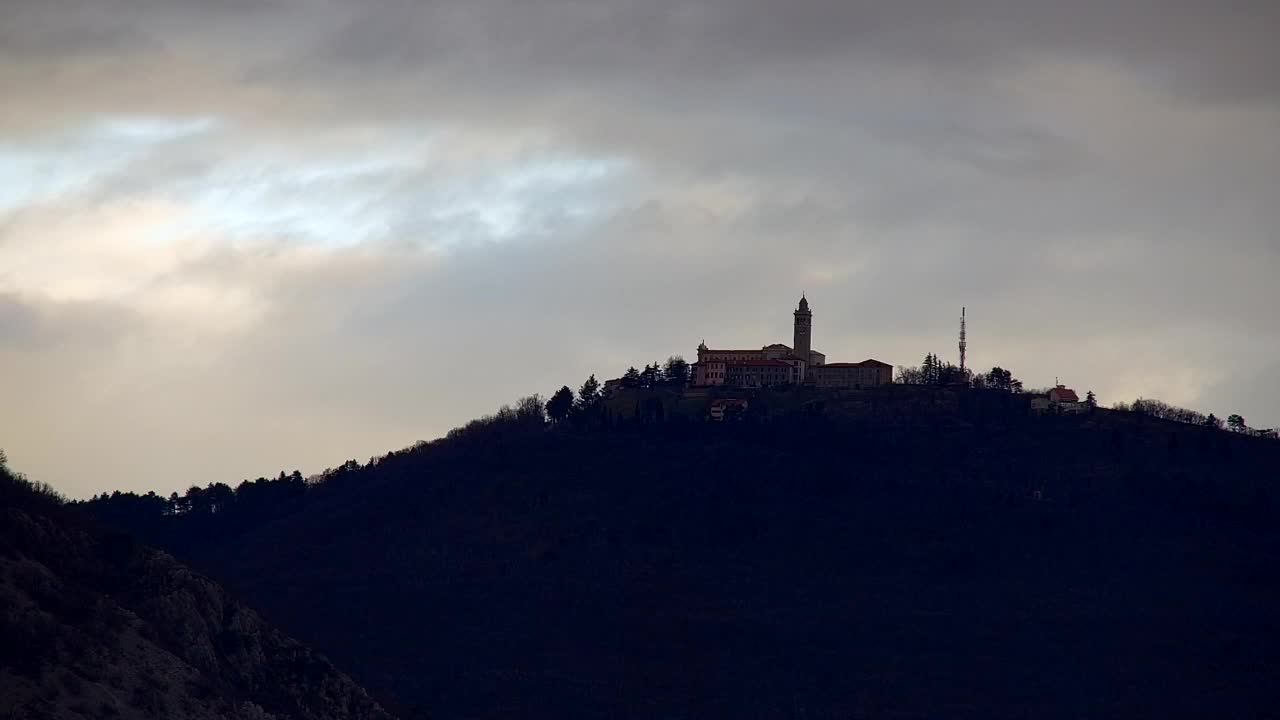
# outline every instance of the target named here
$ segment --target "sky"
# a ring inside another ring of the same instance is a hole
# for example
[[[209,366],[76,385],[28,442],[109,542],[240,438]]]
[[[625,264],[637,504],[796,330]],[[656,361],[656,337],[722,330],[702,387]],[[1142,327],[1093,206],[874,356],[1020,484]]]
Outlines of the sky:
[[[814,346],[833,360],[918,364],[927,351],[954,362],[960,307],[968,307],[970,366],[1011,368],[1030,388],[1060,381],[1107,404],[1146,396],[1271,428],[1280,422],[1280,93],[1280,3],[1244,0],[898,0],[686,0],[0,0],[0,442],[14,467],[77,498],[112,489],[164,492],[299,469],[308,474],[436,437],[501,404],[696,349],[791,342],[791,312],[803,291],[814,309]]]

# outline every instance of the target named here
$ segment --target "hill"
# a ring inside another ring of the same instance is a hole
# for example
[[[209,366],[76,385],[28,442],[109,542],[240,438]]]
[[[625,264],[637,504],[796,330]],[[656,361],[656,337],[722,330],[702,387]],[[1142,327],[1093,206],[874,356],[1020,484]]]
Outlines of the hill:
[[[665,420],[548,427],[539,420],[503,415],[442,440],[335,470],[267,514],[188,513],[132,523],[243,594],[289,631],[346,664],[363,684],[402,702],[422,704],[435,718],[888,717],[1258,717],[1280,707],[1274,680],[1280,670],[1280,553],[1274,496],[1280,444],[1126,413],[1036,418],[1008,394],[928,390],[901,396],[851,393],[823,398],[763,397],[753,407],[775,407],[731,423],[691,422],[664,411]]]
[[[13,475],[0,462],[0,717],[21,720],[88,718],[233,718],[247,720],[390,720],[391,716],[326,659],[267,625],[255,612],[233,599],[215,583],[191,571],[163,553],[142,546],[118,531],[100,531],[54,497]]]

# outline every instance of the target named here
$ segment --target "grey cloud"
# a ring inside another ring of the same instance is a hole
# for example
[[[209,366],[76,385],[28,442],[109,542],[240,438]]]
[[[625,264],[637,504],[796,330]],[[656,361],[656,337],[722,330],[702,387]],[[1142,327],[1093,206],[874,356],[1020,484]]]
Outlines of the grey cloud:
[[[676,94],[682,101],[712,96],[744,79],[770,74],[783,64],[812,71],[834,63],[901,66],[936,74],[943,82],[963,71],[985,73],[1040,59],[1102,61],[1130,66],[1154,80],[1192,94],[1276,100],[1279,87],[1272,72],[1277,57],[1266,28],[1275,26],[1280,16],[1273,4],[1261,1],[1232,3],[1126,1],[1106,3],[1006,2],[949,3],[936,1],[891,3],[802,1],[783,5],[765,2],[643,2],[580,3],[563,0],[418,4],[394,0],[374,4],[320,41],[305,62],[341,73],[369,67],[383,72],[423,70],[430,77],[485,83],[502,92],[571,88],[607,93],[612,86],[649,101]]]
[[[677,2],[526,0],[224,3],[114,0],[75,4],[22,3],[0,34],[0,91],[27,102],[0,110],[0,129],[15,143],[51,123],[74,124],[100,114],[208,115],[224,122],[207,135],[159,144],[64,203],[69,209],[226,183],[227,166],[268,153],[281,165],[386,151],[390,138],[442,132],[441,154],[408,155],[403,163],[329,179],[279,183],[269,200],[357,204],[378,222],[346,231],[364,242],[296,259],[302,233],[285,225],[274,241],[210,251],[156,281],[246,290],[261,307],[253,324],[192,337],[112,303],[74,307],[31,296],[0,301],[5,376],[23,379],[25,412],[0,415],[2,439],[16,465],[83,495],[118,484],[140,489],[254,476],[300,465],[307,472],[432,436],[523,392],[544,391],[692,349],[700,339],[727,345],[787,340],[789,311],[799,291],[808,290],[816,312],[816,345],[835,358],[914,363],[926,352],[950,352],[959,305],[971,307],[973,358],[1011,366],[1034,386],[1061,376],[1113,400],[1149,393],[1217,412],[1240,411],[1259,424],[1280,422],[1277,400],[1243,391],[1269,377],[1261,359],[1280,351],[1274,319],[1280,248],[1274,233],[1280,145],[1274,3],[1125,0],[1118,2]],[[596,214],[574,214],[585,190],[537,186],[526,193],[515,233],[494,238],[475,211],[439,212],[438,194],[451,182],[493,196],[501,169],[555,157],[616,162],[625,170],[589,186]],[[442,235],[471,239],[442,250]]]
[[[182,272],[187,278],[252,278],[269,298],[269,313],[249,331],[201,345],[196,359],[178,360],[190,351],[162,327],[115,329],[135,339],[124,345],[112,333],[95,339],[74,323],[63,328],[83,344],[76,353],[49,351],[8,362],[6,376],[46,380],[53,393],[36,395],[22,405],[29,412],[4,418],[15,463],[25,457],[60,486],[83,495],[109,486],[174,489],[187,482],[227,481],[299,466],[309,473],[353,456],[361,458],[437,434],[518,395],[576,383],[592,371],[603,376],[677,352],[689,355],[699,339],[731,345],[785,339],[796,288],[808,288],[817,313],[817,345],[837,358],[875,356],[897,364],[915,362],[926,350],[947,353],[954,330],[954,303],[972,305],[975,357],[1010,365],[1008,349],[1031,343],[1042,367],[1014,366],[1029,382],[1041,384],[1076,365],[1075,379],[1103,389],[1107,370],[1079,376],[1087,357],[1064,357],[1054,341],[1183,353],[1183,361],[1205,366],[1222,361],[1229,348],[1222,344],[1180,348],[1185,339],[1207,335],[1181,329],[1166,341],[1141,340],[1142,324],[1169,318],[1169,311],[1132,302],[1160,284],[1123,276],[1133,295],[1097,297],[1114,285],[1109,279],[1090,287],[1087,275],[1014,262],[993,273],[966,277],[945,262],[900,269],[918,251],[908,247],[884,249],[848,277],[816,288],[791,258],[795,250],[735,224],[701,223],[711,245],[740,251],[674,261],[663,238],[671,226],[688,232],[686,218],[651,207],[598,227],[563,227],[558,240],[462,248],[444,258],[409,248],[349,251],[316,265],[294,266],[250,253],[225,251],[206,256]],[[834,241],[828,251],[806,251],[820,268],[858,253]],[[1277,348],[1272,344],[1238,348],[1252,357]],[[87,443],[93,446],[91,459],[68,452]],[[1226,402],[1209,395],[1203,401],[1211,410]],[[990,278],[995,287],[973,287]],[[1126,326],[1124,313],[1138,313]]]
[[[137,330],[140,324],[136,314],[126,307],[110,304],[83,302],[70,302],[49,304],[13,293],[0,293],[0,351],[16,355],[52,351],[82,353],[116,341]]]

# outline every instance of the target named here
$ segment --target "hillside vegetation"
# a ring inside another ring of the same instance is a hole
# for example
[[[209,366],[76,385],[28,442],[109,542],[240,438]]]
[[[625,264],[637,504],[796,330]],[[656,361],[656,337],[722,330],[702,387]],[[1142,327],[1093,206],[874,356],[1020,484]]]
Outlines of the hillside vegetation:
[[[90,504],[94,511],[169,547],[238,591],[287,630],[331,655],[369,688],[438,718],[1259,717],[1280,706],[1274,681],[1280,671],[1280,535],[1274,498],[1280,443],[1105,409],[1078,416],[1030,417],[1024,403],[1008,393],[896,388],[821,397],[763,396],[739,422],[693,422],[680,413],[603,414],[598,421],[545,425],[540,415],[513,411],[367,464],[350,463],[269,503],[239,503],[233,491],[221,508],[167,515],[159,503],[122,495]]]
[[[230,597],[214,583],[118,531],[102,532],[62,505],[61,499],[11,473],[0,462],[0,718],[23,720],[90,718],[233,718],[247,720],[391,720],[376,702],[324,658],[269,626],[255,613]]]

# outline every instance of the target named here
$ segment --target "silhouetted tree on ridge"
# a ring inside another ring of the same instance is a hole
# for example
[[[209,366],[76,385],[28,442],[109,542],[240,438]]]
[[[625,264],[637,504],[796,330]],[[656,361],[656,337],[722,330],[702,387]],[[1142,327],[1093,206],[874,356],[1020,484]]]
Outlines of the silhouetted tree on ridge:
[[[623,387],[630,388],[636,388],[641,386],[641,372],[631,365],[623,375],[621,379]]]
[[[689,365],[679,354],[668,358],[663,372],[666,383],[676,386],[682,386],[687,383],[689,374]]]
[[[567,386],[563,386],[547,401],[546,412],[549,418],[555,423],[559,423],[565,420],[573,410],[574,404],[574,395],[571,389]]]
[[[576,404],[576,409],[581,412],[586,412],[592,410],[599,402],[601,398],[600,393],[600,384],[592,373],[579,389]]]

